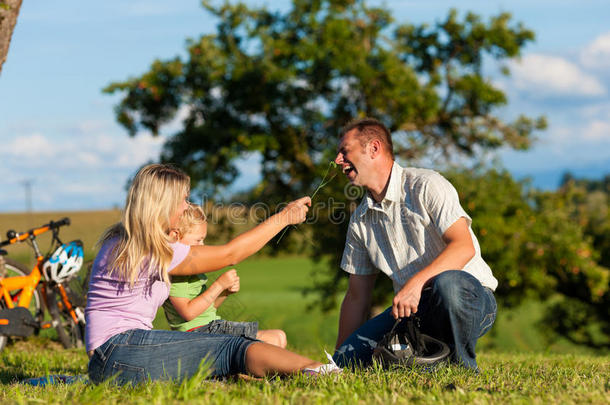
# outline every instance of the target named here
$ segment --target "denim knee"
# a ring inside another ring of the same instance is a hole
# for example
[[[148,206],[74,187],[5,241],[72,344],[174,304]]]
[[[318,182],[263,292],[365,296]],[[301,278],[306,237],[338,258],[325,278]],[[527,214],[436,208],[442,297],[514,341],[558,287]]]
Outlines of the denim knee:
[[[443,305],[446,309],[459,307],[463,304],[463,300],[471,296],[474,288],[477,288],[472,282],[479,282],[472,275],[462,270],[450,270],[442,273],[435,277],[433,284],[433,292],[440,298]]]

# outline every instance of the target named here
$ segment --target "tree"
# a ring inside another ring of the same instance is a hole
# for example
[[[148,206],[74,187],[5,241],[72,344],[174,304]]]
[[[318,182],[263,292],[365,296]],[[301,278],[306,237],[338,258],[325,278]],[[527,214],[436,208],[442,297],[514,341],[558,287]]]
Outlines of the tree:
[[[22,0],[0,0],[0,74],[3,65],[6,60],[13,31],[17,21],[17,19],[22,2]]]
[[[603,261],[610,225],[610,198],[586,192],[587,181],[578,186],[570,180],[555,192],[533,190],[524,182],[516,182],[507,172],[460,170],[448,173],[448,177],[457,188],[460,198],[473,219],[473,227],[481,245],[481,249],[499,281],[496,295],[502,306],[516,306],[528,298],[550,301],[541,326],[551,338],[559,334],[575,343],[598,348],[610,349],[610,269]]]
[[[162,160],[173,161],[186,168],[198,184],[206,183],[209,188],[230,184],[237,174],[235,159],[253,151],[260,153],[264,180],[259,189],[268,189],[279,199],[310,190],[319,170],[323,170],[335,145],[338,129],[352,118],[366,115],[380,118],[394,132],[398,156],[414,159],[439,150],[446,156],[475,155],[479,149],[493,149],[502,146],[524,149],[530,145],[532,130],[546,126],[544,120],[521,117],[507,124],[493,113],[507,102],[505,95],[482,75],[483,59],[489,57],[500,61],[518,56],[522,47],[534,38],[533,32],[518,24],[510,26],[510,14],[503,13],[486,23],[470,12],[460,22],[456,10],[435,27],[394,24],[390,12],[384,8],[368,7],[363,0],[294,0],[292,10],[284,13],[226,3],[216,7],[206,0],[203,6],[218,19],[217,33],[188,42],[188,58],[154,62],[150,70],[139,77],[109,85],[105,92],[125,94],[117,109],[117,119],[133,136],[141,129],[157,134],[161,126],[174,118],[180,107],[189,112],[182,129],[165,144]]]

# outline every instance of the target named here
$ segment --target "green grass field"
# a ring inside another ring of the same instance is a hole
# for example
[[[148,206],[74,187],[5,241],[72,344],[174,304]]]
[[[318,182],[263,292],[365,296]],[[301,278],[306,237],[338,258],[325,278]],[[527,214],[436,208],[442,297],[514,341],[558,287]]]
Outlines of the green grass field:
[[[542,314],[542,303],[528,302],[513,310],[500,309],[498,319],[491,333],[481,339],[478,346],[479,362],[483,372],[477,376],[453,367],[441,368],[434,372],[407,370],[386,371],[378,370],[346,371],[344,375],[314,380],[301,377],[282,379],[270,378],[257,381],[205,381],[200,377],[181,383],[156,383],[134,388],[119,388],[103,385],[96,387],[80,383],[66,386],[33,387],[17,383],[21,379],[52,374],[74,375],[86,373],[87,357],[83,350],[64,350],[53,338],[53,333],[11,342],[0,355],[0,403],[9,403],[261,403],[442,403],[468,402],[479,403],[610,403],[610,356],[596,354],[561,341],[548,346],[534,326]],[[306,257],[287,257],[271,258],[256,256],[236,266],[241,279],[241,291],[227,299],[219,311],[226,320],[258,320],[261,328],[283,328],[288,334],[289,348],[323,362],[323,349],[331,351],[335,344],[339,302],[333,311],[324,313],[315,308],[315,295],[304,296],[301,289],[311,285],[313,263]],[[92,247],[102,229],[118,219],[119,212],[109,211],[97,213],[70,213],[74,225],[65,229],[66,240],[81,237],[90,248],[89,255],[95,254]],[[0,231],[4,233],[8,223],[18,222],[9,214],[0,216]],[[40,214],[33,224],[59,218],[63,214]],[[160,312],[154,326],[163,328],[167,323]],[[27,259],[27,249],[18,253]],[[12,226],[19,231],[25,227],[17,224]]]

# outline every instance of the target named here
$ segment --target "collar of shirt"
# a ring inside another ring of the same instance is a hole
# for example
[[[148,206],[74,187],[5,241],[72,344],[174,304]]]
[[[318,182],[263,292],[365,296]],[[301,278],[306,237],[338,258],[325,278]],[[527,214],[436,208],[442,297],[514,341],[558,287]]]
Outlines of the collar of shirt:
[[[401,194],[400,192],[401,188],[401,177],[402,167],[394,161],[387,190],[383,200],[378,204],[367,190],[365,197],[365,208],[360,215],[361,217],[370,209],[383,211],[393,203],[391,202],[399,202]]]

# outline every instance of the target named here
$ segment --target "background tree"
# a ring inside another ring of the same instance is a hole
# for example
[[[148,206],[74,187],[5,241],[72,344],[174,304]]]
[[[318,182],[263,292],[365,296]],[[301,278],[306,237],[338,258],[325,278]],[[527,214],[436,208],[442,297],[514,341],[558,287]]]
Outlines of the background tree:
[[[362,0],[294,0],[292,9],[285,13],[227,3],[215,6],[204,0],[204,7],[218,19],[217,33],[189,41],[187,60],[155,61],[147,73],[124,82],[114,83],[104,89],[110,93],[120,91],[125,95],[117,109],[118,120],[133,135],[142,129],[157,133],[162,125],[174,118],[180,108],[187,112],[183,130],[173,136],[165,146],[162,159],[174,161],[187,169],[199,185],[204,184],[209,188],[230,184],[237,175],[236,158],[255,151],[261,155],[263,181],[258,190],[279,200],[309,191],[333,152],[339,128],[352,118],[365,115],[380,118],[394,133],[399,157],[414,158],[441,151],[446,157],[476,154],[478,150],[507,146],[522,149],[530,145],[532,130],[544,127],[544,120],[519,117],[515,122],[505,123],[493,113],[507,102],[505,95],[481,74],[484,57],[502,60],[518,56],[521,48],[535,36],[518,23],[511,27],[509,14],[504,13],[485,23],[469,12],[461,22],[454,11],[442,22],[433,27],[393,23],[390,12],[384,8],[368,7]]]
[[[456,186],[461,200],[473,218],[473,228],[479,239],[486,261],[490,264],[499,283],[496,295],[502,306],[515,306],[529,298],[549,302],[540,325],[550,339],[562,336],[575,343],[597,348],[610,348],[610,268],[602,259],[610,234],[610,200],[608,192],[602,195],[585,191],[587,187],[601,191],[601,182],[583,181],[579,183],[568,181],[556,192],[532,190],[525,182],[516,182],[506,171],[486,170],[460,170],[447,173],[448,178]]]
[[[0,0],[0,73],[1,73],[3,64],[6,60],[13,31],[17,21],[17,19],[22,2],[22,0]]]

